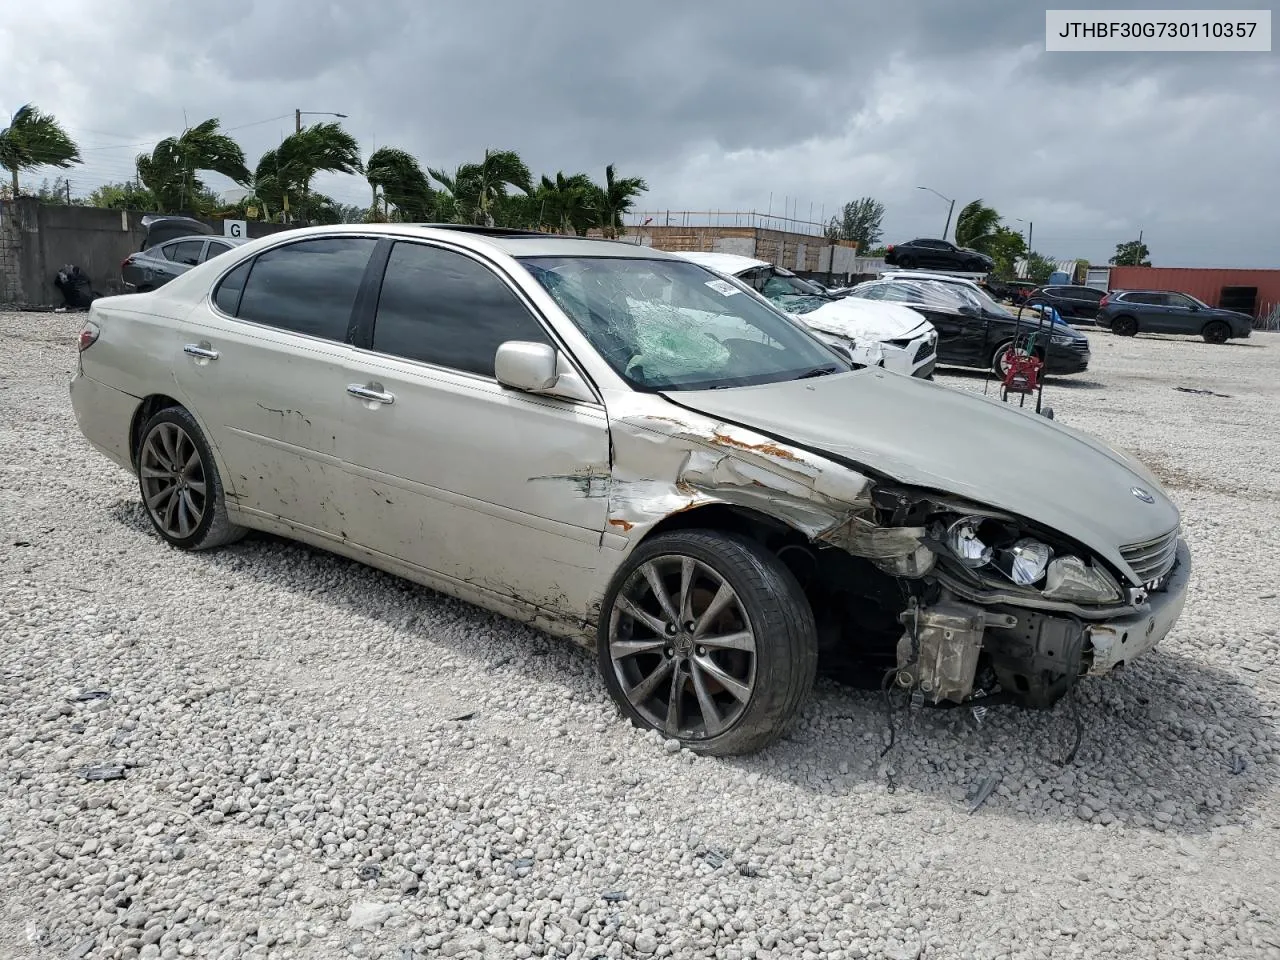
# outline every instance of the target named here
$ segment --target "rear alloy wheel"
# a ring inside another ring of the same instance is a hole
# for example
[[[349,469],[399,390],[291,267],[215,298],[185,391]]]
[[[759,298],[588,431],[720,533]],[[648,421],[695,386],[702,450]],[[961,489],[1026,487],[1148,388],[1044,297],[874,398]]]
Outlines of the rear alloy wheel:
[[[781,735],[812,688],[817,662],[816,630],[811,609],[796,579],[777,557],[752,540],[723,532],[694,530],[663,534],[640,546],[619,572],[603,606],[598,642],[598,661],[605,683],[624,715],[638,726],[656,730],[698,752],[717,756],[755,752]]]
[[[138,474],[143,505],[156,531],[171,545],[188,550],[208,549],[241,539],[246,531],[228,520],[221,482],[209,448],[193,416],[181,407],[170,407],[155,414],[144,427],[137,457]]]
[[[1202,335],[1205,342],[1213,344],[1223,344],[1230,338],[1231,332],[1230,328],[1224,321],[1212,321],[1203,328]]]
[[[1113,319],[1111,326],[1112,332],[1118,336],[1129,337],[1133,336],[1138,332],[1138,327],[1136,319],[1130,316],[1120,316]]]

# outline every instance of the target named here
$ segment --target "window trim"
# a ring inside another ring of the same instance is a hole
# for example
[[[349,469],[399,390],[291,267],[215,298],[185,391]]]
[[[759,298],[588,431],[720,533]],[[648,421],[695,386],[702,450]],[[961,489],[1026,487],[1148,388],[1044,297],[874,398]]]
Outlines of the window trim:
[[[370,270],[381,247],[387,236],[370,232],[342,232],[317,234],[300,237],[284,237],[280,242],[264,248],[251,255],[237,260],[226,268],[209,287],[204,298],[205,306],[219,318],[283,335],[294,336],[319,343],[351,347],[355,328],[356,310],[360,304],[360,299],[370,278]],[[230,273],[248,262],[249,268],[237,307],[241,304],[244,291],[247,287],[259,259],[263,254],[308,241],[334,239],[373,239],[375,243],[363,275],[348,320],[346,334],[342,340],[334,340],[228,314],[216,304],[216,293]]]
[[[364,308],[367,312],[353,330],[355,338],[349,344],[358,352],[456,376],[470,377],[481,382],[501,385],[495,376],[474,372],[424,360],[406,357],[373,349],[372,341],[378,305],[389,259],[395,244],[402,243],[431,247],[468,258],[486,270],[511,291],[543,332],[550,345],[566,358],[574,371],[595,397],[594,403],[551,395],[529,394],[530,398],[554,399],[564,402],[604,407],[601,391],[552,325],[516,281],[501,265],[475,250],[442,242],[435,238],[385,235],[381,239],[388,242],[378,270],[366,278],[369,282],[367,302],[361,303],[361,294],[357,296],[356,309]]]

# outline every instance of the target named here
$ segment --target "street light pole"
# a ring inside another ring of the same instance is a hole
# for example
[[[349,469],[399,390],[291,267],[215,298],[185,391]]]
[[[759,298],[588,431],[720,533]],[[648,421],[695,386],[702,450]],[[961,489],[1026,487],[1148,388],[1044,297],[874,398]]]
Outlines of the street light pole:
[[[295,132],[301,133],[302,127],[302,123],[301,119],[303,115],[320,115],[331,116],[346,119],[347,115],[342,113],[323,111],[303,111],[295,107]]]
[[[951,218],[953,213],[955,200],[946,197],[934,189],[924,186],[918,186],[917,188],[933,193],[940,198],[949,204],[948,212],[944,229],[941,239],[945,240],[950,227]]]

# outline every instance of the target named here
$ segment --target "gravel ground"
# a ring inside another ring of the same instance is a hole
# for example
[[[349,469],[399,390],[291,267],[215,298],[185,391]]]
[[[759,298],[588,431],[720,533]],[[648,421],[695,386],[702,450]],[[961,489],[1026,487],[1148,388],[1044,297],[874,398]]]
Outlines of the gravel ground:
[[[980,726],[967,711],[898,714],[897,746],[882,759],[887,724],[879,696],[822,682],[793,734],[761,755],[730,761],[698,758],[631,729],[616,716],[588,655],[522,627],[345,560],[267,537],[201,556],[169,550],[149,531],[132,480],[90,449],[77,432],[66,395],[78,316],[0,313],[0,635],[5,643],[0,724],[0,957],[100,957],[609,957],[1280,957],[1280,802],[1277,794],[1280,573],[1280,336],[1215,348],[1196,341],[1095,336],[1094,370],[1050,384],[1046,395],[1060,418],[1137,452],[1167,481],[1182,509],[1197,568],[1185,616],[1162,647],[1115,680],[1083,682],[1074,701],[1085,732],[1074,762],[1062,765],[1076,734],[1070,704],[1039,714],[993,708]],[[123,780],[85,782],[82,769],[123,764]],[[943,382],[981,392],[982,376],[943,374]],[[995,791],[971,814],[969,796],[988,777]],[[1179,385],[1230,396],[1176,392]]]

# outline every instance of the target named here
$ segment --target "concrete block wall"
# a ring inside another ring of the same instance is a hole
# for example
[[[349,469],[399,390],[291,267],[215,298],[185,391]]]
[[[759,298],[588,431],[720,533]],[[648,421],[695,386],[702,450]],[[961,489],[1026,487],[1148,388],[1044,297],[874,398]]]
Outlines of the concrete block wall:
[[[24,197],[16,201],[0,201],[0,305],[24,307],[46,307],[62,305],[64,301],[54,282],[58,270],[65,264],[77,264],[90,279],[93,289],[103,296],[125,292],[120,275],[120,264],[128,255],[140,249],[146,232],[141,222],[144,214],[139,212],[43,204],[34,198]],[[253,238],[291,228],[285,225],[249,222],[249,237]],[[221,221],[205,220],[217,233],[222,234]]]

